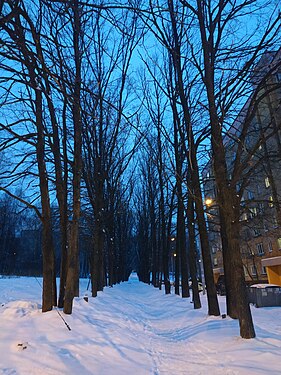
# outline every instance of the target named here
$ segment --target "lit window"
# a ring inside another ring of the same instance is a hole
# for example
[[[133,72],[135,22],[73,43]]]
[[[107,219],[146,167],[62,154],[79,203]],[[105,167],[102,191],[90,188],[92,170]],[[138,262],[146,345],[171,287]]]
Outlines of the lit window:
[[[249,208],[250,213],[250,217],[252,218],[256,216],[257,216],[257,208],[255,207],[251,207],[253,208]]]
[[[271,196],[269,196],[269,204],[268,202],[269,207],[273,208],[271,207],[275,206],[273,204],[273,197]]]
[[[273,242],[269,241],[268,246],[268,251],[271,252],[273,251],[272,243]]]
[[[256,246],[258,255],[260,255],[260,256],[264,254],[264,252],[263,243],[258,243]],[[281,241],[281,238],[280,239]],[[280,243],[281,245],[281,242]]]
[[[265,187],[267,187],[267,189],[270,185],[269,177],[266,177],[265,180]]]
[[[278,238],[277,243],[278,245],[278,249],[281,250],[281,238]]]
[[[247,213],[243,213],[241,217],[242,222],[243,221],[247,221],[248,218]]]
[[[214,256],[213,261],[214,266],[217,266],[218,264],[217,258],[215,257]]]

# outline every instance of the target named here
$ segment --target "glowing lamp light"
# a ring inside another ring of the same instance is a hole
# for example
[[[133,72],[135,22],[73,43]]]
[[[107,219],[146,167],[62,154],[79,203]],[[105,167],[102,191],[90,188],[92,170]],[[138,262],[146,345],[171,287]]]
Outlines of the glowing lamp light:
[[[213,202],[214,201],[210,198],[208,198],[205,200],[205,204],[208,206],[212,204]]]

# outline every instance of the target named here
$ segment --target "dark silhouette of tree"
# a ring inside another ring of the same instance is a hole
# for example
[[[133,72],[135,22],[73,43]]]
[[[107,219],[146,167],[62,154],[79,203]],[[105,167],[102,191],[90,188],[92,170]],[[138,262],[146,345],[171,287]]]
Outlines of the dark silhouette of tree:
[[[242,94],[250,90],[247,79],[254,64],[261,52],[273,44],[278,32],[278,17],[270,16],[263,29],[264,35],[257,29],[250,35],[246,33],[237,39],[235,43],[231,43],[227,37],[230,28],[237,29],[238,20],[243,18],[246,23],[248,12],[253,16],[256,9],[252,2],[243,1],[236,3],[220,1],[216,4],[198,0],[193,2],[182,1],[183,6],[192,14],[199,30],[200,42],[199,49],[197,40],[190,41],[190,47],[192,51],[195,65],[205,87],[206,100],[209,116],[211,134],[212,154],[220,215],[220,223],[223,247],[224,265],[226,280],[228,314],[234,318],[239,318],[241,337],[246,338],[253,338],[255,334],[247,296],[244,278],[244,272],[241,258],[239,242],[239,200],[234,183],[230,183],[226,159],[226,152],[223,137],[223,131],[229,109]],[[261,36],[258,44],[252,40],[256,38],[258,32]]]

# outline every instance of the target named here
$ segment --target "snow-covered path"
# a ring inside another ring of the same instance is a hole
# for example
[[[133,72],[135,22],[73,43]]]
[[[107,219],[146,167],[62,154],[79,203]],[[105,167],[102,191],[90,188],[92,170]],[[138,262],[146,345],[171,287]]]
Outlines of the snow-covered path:
[[[281,308],[252,309],[258,338],[253,340],[242,340],[239,336],[238,322],[228,319],[207,317],[206,298],[202,297],[203,309],[194,311],[189,299],[184,300],[174,295],[164,295],[162,291],[139,282],[134,274],[128,282],[103,290],[96,299],[90,298],[88,304],[82,297],[75,300],[73,314],[69,317],[60,312],[72,329],[69,331],[56,310],[45,314],[40,313],[41,290],[37,280],[33,278],[0,279],[0,369],[0,374],[12,375],[70,374],[77,375],[144,375],[219,374],[223,375],[246,374],[281,374]],[[86,291],[87,280],[81,280],[81,293]],[[224,314],[224,297],[220,297]]]

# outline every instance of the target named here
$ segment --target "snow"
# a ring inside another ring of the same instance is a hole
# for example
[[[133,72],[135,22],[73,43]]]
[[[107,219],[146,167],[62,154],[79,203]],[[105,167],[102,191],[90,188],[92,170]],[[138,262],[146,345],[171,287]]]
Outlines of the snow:
[[[0,278],[0,374],[11,375],[73,375],[148,375],[184,375],[216,374],[220,375],[280,374],[281,354],[281,307],[252,308],[257,338],[250,340],[244,340],[239,337],[238,322],[227,318],[207,316],[206,296],[202,296],[202,309],[194,310],[190,299],[183,299],[174,295],[165,295],[164,292],[139,282],[134,273],[127,283],[123,283],[98,293],[98,298],[89,298],[88,304],[83,298],[88,281],[81,280],[82,298],[75,298],[73,315],[64,315],[62,311],[55,310],[42,314],[40,310],[42,280],[33,278]],[[221,313],[225,313],[225,297],[220,297]],[[72,329],[69,331],[61,318],[59,312]]]
[[[272,284],[254,284],[250,286],[252,287],[250,288],[256,288],[260,289],[276,287],[280,288],[280,285]]]

